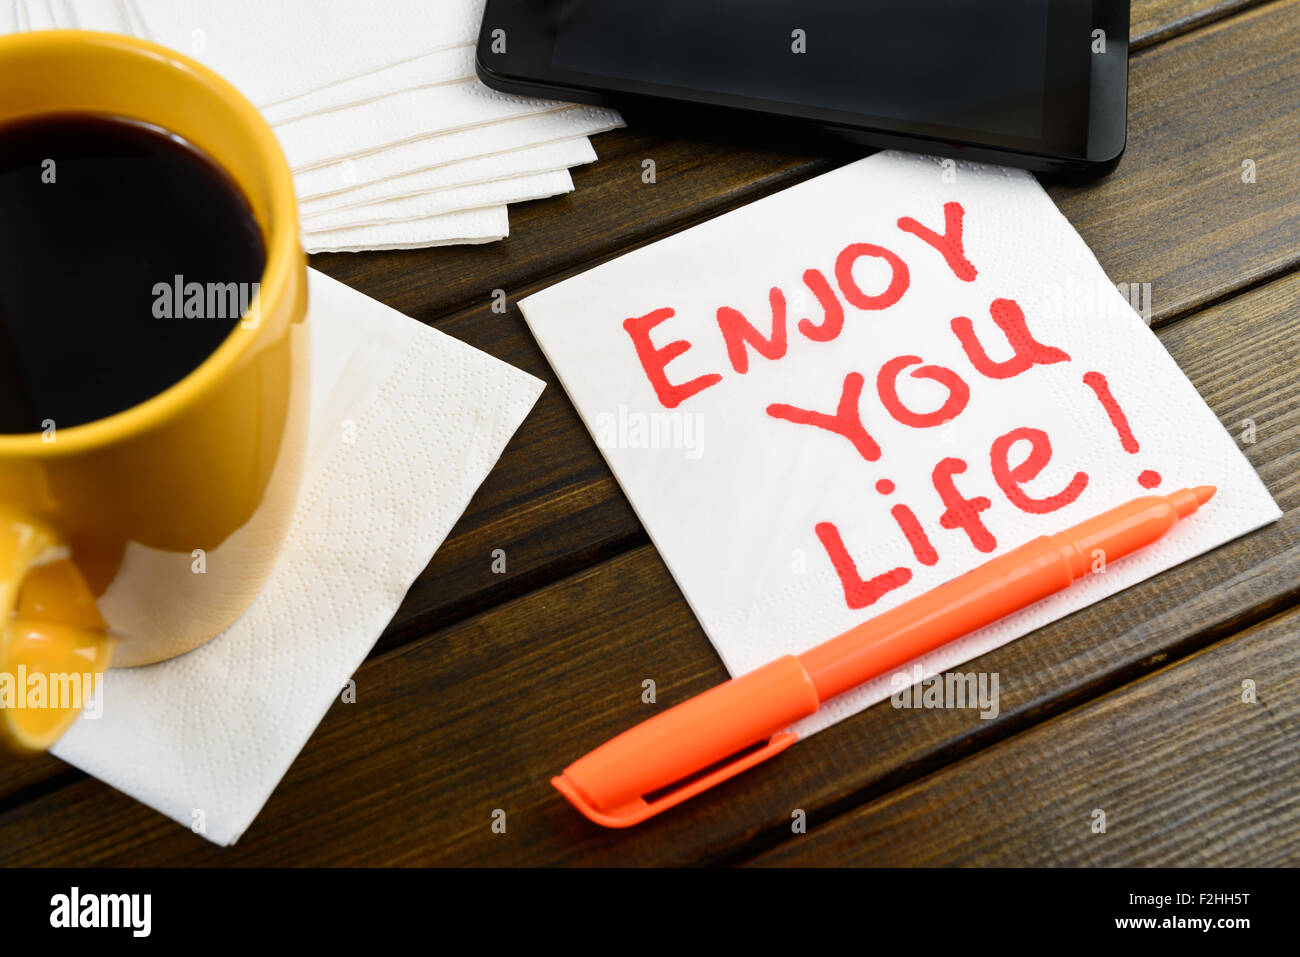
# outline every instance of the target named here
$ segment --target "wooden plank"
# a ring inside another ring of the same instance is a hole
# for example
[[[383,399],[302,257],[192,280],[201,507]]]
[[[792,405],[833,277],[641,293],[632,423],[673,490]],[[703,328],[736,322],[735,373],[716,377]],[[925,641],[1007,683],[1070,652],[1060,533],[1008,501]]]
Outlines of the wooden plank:
[[[13,760],[6,758],[4,765],[0,770],[0,814],[13,807],[19,806],[66,785],[85,778],[82,772],[47,754]]]
[[[1130,63],[1129,146],[1117,172],[1095,184],[1051,187],[1049,193],[1084,238],[1113,282],[1151,283],[1151,315],[1155,325],[1300,265],[1300,152],[1294,148],[1300,123],[1300,60],[1294,38],[1300,34],[1300,3],[1264,5],[1136,55]],[[1256,182],[1242,182],[1244,160],[1254,161]]]
[[[1300,677],[1294,648],[1300,639],[1300,610],[1292,610],[1012,739],[949,766],[928,777],[779,845],[753,862],[765,866],[848,865],[895,866],[1296,866],[1300,859]],[[1255,703],[1243,702],[1243,682],[1254,682]]]
[[[1263,0],[1218,0],[1212,3],[1201,0],[1137,0],[1131,4],[1130,21],[1130,51],[1137,51],[1171,39],[1260,3]]]
[[[787,834],[790,813],[796,806],[823,820],[1189,653],[1300,600],[1295,571],[1300,559],[1300,274],[1295,274],[1165,328],[1159,335],[1225,424],[1256,418],[1256,440],[1244,449],[1287,513],[1282,520],[996,650],[968,667],[1001,674],[1001,715],[987,722],[967,711],[911,711],[904,722],[886,702],[832,727],[737,781],[628,833],[590,826],[554,793],[546,781],[572,759],[651,712],[640,699],[645,678],[657,682],[659,706],[671,705],[724,679],[724,671],[653,548],[646,546],[370,661],[358,673],[358,703],[334,707],[244,840],[230,852],[214,848],[94,780],[83,780],[0,815],[0,862],[160,863],[690,863],[737,860]],[[493,834],[489,818],[497,807],[507,811],[507,834]]]

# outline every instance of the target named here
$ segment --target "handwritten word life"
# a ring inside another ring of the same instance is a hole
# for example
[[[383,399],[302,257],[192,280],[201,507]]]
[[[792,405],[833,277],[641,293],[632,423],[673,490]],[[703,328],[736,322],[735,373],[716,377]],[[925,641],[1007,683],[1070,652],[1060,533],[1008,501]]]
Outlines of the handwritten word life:
[[[830,279],[820,268],[807,268],[801,276],[823,315],[798,319],[794,329],[810,342],[829,342],[840,336],[846,321],[846,305],[867,313],[886,310],[900,301],[911,287],[911,272],[904,258],[885,246],[859,242],[847,244],[835,258]],[[913,429],[936,428],[960,416],[971,400],[970,376],[909,353],[889,358],[874,371],[874,398],[894,421]],[[1046,431],[1019,425],[994,439],[987,455],[992,478],[1010,504],[1027,514],[1044,515],[1074,503],[1088,485],[1088,475],[1080,470],[1054,495],[1031,495],[1024,489],[1050,464],[1053,446]],[[948,325],[976,376],[991,380],[1012,379],[1037,366],[1052,366],[1072,361],[1066,351],[1035,339],[1020,305],[1011,298],[995,298],[988,307],[990,317],[1011,350],[1010,358],[993,359],[968,316],[955,316]],[[675,316],[674,308],[664,307],[622,322],[648,382],[661,406],[670,410],[725,381],[722,371],[674,382],[668,366],[694,346],[690,340],[677,338],[657,347],[650,334]],[[786,293],[774,284],[768,292],[771,321],[767,331],[760,330],[736,308],[724,305],[716,309],[716,324],[733,374],[747,374],[752,353],[772,362],[785,357],[791,337]],[[849,442],[865,462],[880,461],[883,451],[863,420],[861,408],[868,377],[856,370],[845,376],[835,410],[810,409],[775,401],[765,407],[771,418],[836,434]],[[940,528],[963,533],[977,552],[994,552],[998,541],[980,516],[993,505],[988,496],[963,494],[954,481],[970,467],[964,458],[948,455],[931,469],[931,483],[945,510],[937,517]],[[823,520],[813,528],[839,578],[848,608],[861,609],[912,580],[912,570],[905,564],[865,578],[861,575],[835,523]],[[957,201],[944,204],[942,232],[905,216],[897,220],[898,229],[929,246],[961,282],[973,282],[979,273],[967,256],[963,239],[965,210]],[[931,567],[940,560],[937,548],[913,509],[900,501],[889,510],[918,563]],[[1090,370],[1081,380],[1093,391],[1122,440],[1124,450],[1133,454],[1139,447],[1103,374]],[[910,378],[931,380],[944,388],[945,398],[935,409],[911,409],[899,395],[898,382],[905,372]],[[858,262],[869,257],[884,262],[890,277],[881,289],[864,290],[853,274]],[[895,494],[894,482],[882,477],[874,486],[882,497]],[[1161,482],[1159,474],[1147,469],[1138,479],[1148,489]],[[1026,442],[1029,452],[1013,464],[1012,448]],[[1005,354],[1000,344],[992,352]]]

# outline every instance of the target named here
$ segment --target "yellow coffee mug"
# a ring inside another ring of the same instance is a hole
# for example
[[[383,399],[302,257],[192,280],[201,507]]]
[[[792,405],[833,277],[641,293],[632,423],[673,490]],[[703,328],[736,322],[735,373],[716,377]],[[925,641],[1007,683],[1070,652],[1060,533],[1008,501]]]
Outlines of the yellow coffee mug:
[[[266,251],[265,270],[250,310],[214,352],[182,381],[126,411],[82,425],[32,434],[0,434],[0,746],[32,752],[49,746],[74,721],[97,676],[108,666],[141,666],[188,652],[226,629],[249,607],[270,573],[285,538],[298,492],[307,429],[308,371],[305,258],[301,249],[291,172],[272,132],[257,110],[226,81],[186,56],[132,37],[79,31],[49,31],[0,36],[0,124],[44,114],[79,112],[139,120],[170,130],[206,153],[242,188],[260,228]]]

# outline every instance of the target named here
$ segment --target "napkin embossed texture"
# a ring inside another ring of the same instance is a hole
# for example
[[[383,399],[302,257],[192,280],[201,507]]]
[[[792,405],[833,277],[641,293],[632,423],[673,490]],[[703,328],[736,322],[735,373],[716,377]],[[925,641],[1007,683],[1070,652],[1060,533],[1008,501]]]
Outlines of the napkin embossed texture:
[[[483,126],[446,132],[316,168],[301,171],[295,175],[295,186],[301,199],[310,199],[337,191],[340,187],[359,188],[418,170],[435,168],[444,164],[521,151],[527,147],[605,131],[621,124],[609,111],[594,107],[572,106],[548,112],[524,115],[502,120]],[[515,167],[511,172],[520,175],[532,169]]]
[[[625,255],[521,301],[526,319],[723,661],[733,674],[745,673],[785,653],[800,652],[1038,535],[1053,533],[1145,493],[1212,483],[1219,495],[1159,542],[1119,561],[1103,562],[1069,589],[924,657],[922,675],[935,675],[1279,517],[1280,511],[1238,447],[1033,177],[1023,171],[882,152]],[[798,728],[809,733],[900,691],[889,674],[827,704]]]
[[[234,78],[255,106],[268,106],[454,45],[470,43],[476,38],[484,0],[468,2],[405,0],[360,3],[349,0],[132,0],[143,19],[147,38],[197,56],[221,74]]]
[[[304,219],[328,212],[384,202],[395,199],[524,175],[530,172],[561,170],[595,161],[594,149],[586,137],[573,137],[497,154],[446,163],[427,169],[417,170],[361,186],[339,188],[311,198],[300,196],[300,213]]]
[[[388,224],[348,227],[309,233],[304,238],[308,252],[349,251],[420,248],[443,245],[492,242],[506,237],[509,231],[507,209],[503,206],[490,206],[437,215],[428,218]]]
[[[399,313],[313,270],[309,284],[312,366],[312,419],[301,496],[285,548],[266,587],[249,610],[229,630],[188,655],[148,667],[109,670],[104,683],[102,717],[81,719],[53,749],[56,755],[216,842],[231,845],[244,832],[392,617],[413,580],[424,569],[542,390],[541,381]]]
[[[491,181],[382,201],[363,206],[325,212],[318,216],[302,217],[312,228],[324,231],[371,225],[381,225],[431,217],[460,210],[494,206],[557,195],[572,191],[573,183],[567,168],[548,172]]]

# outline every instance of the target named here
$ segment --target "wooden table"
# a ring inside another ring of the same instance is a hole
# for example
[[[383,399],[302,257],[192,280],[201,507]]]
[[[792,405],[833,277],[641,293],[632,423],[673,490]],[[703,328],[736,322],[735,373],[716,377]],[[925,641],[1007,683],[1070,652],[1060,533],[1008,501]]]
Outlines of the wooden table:
[[[885,702],[839,724],[736,781],[630,832],[603,831],[578,816],[546,782],[571,759],[647,714],[641,681],[654,678],[661,708],[721,682],[727,675],[513,305],[523,296],[611,257],[829,169],[840,160],[658,137],[632,128],[596,138],[599,163],[576,172],[574,194],[511,209],[511,239],[491,246],[316,257],[313,265],[406,313],[547,380],[545,393],[356,676],[356,704],[336,703],[252,827],[233,849],[222,849],[49,756],[0,772],[0,863],[111,864],[1275,864],[1300,862],[1300,520],[1300,1],[1134,0],[1128,154],[1107,180],[1049,191],[1115,282],[1151,283],[1151,318],[1161,340],[1235,438],[1287,514],[1278,522],[998,649],[968,667],[1001,674],[1001,715],[988,722],[969,709],[898,713]],[[644,158],[656,161],[657,183],[641,182]],[[506,291],[508,312],[492,312],[493,289]],[[807,812],[807,834],[792,834],[794,811]],[[1106,812],[1106,833],[1092,833],[1095,808]],[[491,828],[495,810],[506,811],[506,833]],[[506,573],[493,572],[494,550],[506,553]],[[1256,703],[1242,702],[1244,681],[1254,682]],[[1243,182],[1243,161],[1254,161],[1255,183]]]

